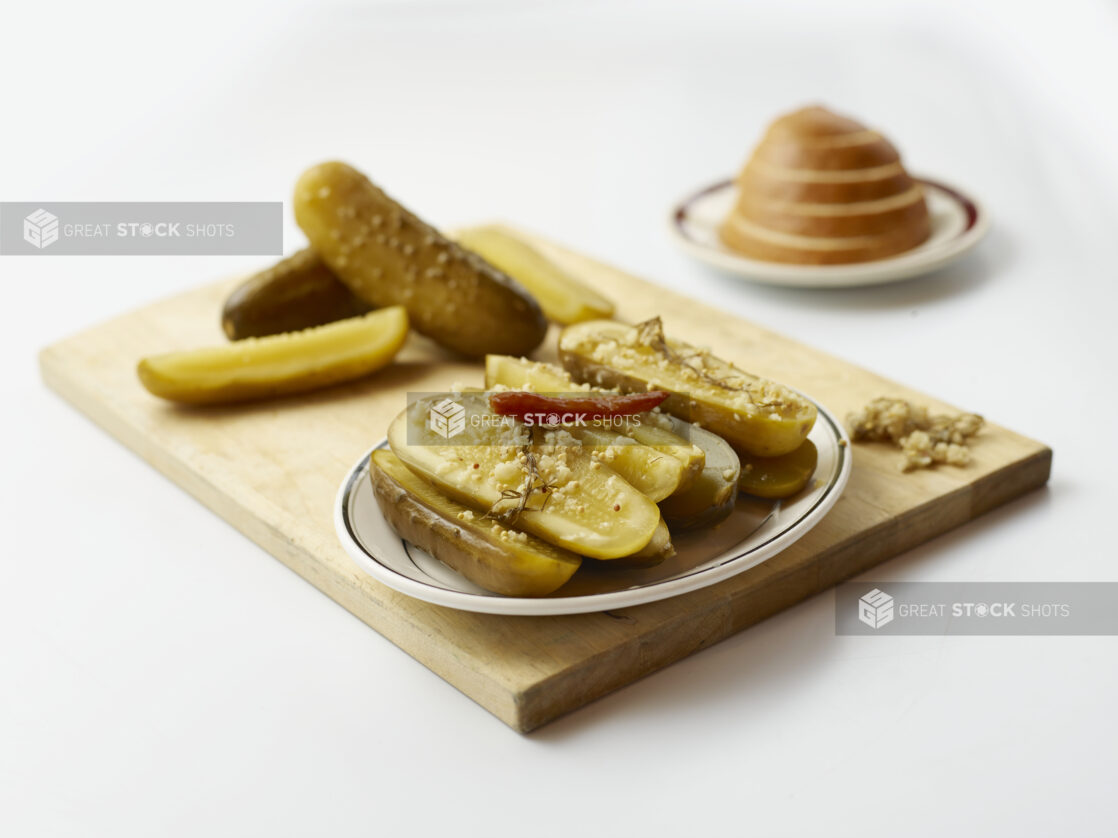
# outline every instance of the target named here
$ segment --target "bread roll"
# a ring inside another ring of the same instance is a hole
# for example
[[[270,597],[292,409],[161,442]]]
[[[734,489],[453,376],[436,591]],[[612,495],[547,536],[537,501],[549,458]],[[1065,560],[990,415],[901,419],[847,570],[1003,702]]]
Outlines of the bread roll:
[[[907,174],[893,145],[876,131],[816,105],[779,117],[769,128],[737,179],[738,197],[735,206],[720,228],[720,237],[728,247],[753,259],[799,264],[840,264],[883,259],[916,247],[930,236],[929,217],[922,187]]]

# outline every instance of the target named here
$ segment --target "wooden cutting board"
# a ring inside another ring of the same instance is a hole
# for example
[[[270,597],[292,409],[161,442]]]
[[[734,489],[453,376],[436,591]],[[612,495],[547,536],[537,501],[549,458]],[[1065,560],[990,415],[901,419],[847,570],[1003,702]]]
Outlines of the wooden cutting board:
[[[149,396],[136,380],[135,365],[140,356],[223,341],[218,323],[221,303],[236,280],[209,285],[104,323],[42,350],[40,361],[45,382],[116,438],[319,589],[517,731],[527,731],[707,646],[1047,482],[1052,452],[1044,445],[992,424],[976,442],[972,466],[900,474],[898,451],[883,445],[855,445],[853,473],[847,491],[824,521],[784,553],[719,585],[658,603],[598,614],[535,618],[473,614],[430,605],[391,591],[360,572],[340,547],[332,526],[332,506],[340,481],[359,456],[380,438],[410,391],[438,391],[456,382],[481,385],[483,366],[455,359],[414,334],[395,365],[365,381],[306,396],[248,406],[202,410],[177,408]],[[663,289],[539,239],[539,247],[619,304],[618,317],[635,322],[660,313],[670,334],[706,346],[749,370],[799,388],[842,416],[879,395],[900,396],[948,411],[951,406],[688,298]],[[537,357],[554,359],[554,331]]]

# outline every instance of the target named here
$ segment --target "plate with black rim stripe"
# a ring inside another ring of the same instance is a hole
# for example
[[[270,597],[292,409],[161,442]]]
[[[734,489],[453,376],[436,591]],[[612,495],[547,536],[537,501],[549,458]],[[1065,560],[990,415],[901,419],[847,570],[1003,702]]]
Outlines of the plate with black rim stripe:
[[[819,417],[808,438],[815,444],[819,456],[815,475],[807,487],[797,495],[779,502],[741,497],[729,518],[718,526],[692,533],[673,534],[677,555],[652,568],[608,569],[608,562],[586,563],[565,586],[547,597],[532,598],[504,596],[484,590],[395,533],[379,509],[369,477],[369,457],[374,450],[387,447],[386,438],[364,454],[343,479],[335,501],[335,527],[343,548],[364,572],[397,591],[427,602],[462,610],[509,615],[536,616],[597,612],[654,602],[713,585],[752,568],[784,550],[818,524],[838,500],[848,481],[852,463],[848,436],[832,413],[819,406]]]

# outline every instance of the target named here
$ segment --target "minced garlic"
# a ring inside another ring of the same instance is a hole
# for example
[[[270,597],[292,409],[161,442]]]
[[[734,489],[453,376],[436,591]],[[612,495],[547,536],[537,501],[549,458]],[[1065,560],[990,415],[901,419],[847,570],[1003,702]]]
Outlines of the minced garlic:
[[[971,413],[955,415],[930,415],[927,408],[900,399],[877,398],[860,411],[848,415],[847,420],[854,441],[889,441],[900,448],[903,454],[901,470],[906,472],[940,463],[963,466],[972,460],[967,440],[977,434],[985,422],[981,416]]]

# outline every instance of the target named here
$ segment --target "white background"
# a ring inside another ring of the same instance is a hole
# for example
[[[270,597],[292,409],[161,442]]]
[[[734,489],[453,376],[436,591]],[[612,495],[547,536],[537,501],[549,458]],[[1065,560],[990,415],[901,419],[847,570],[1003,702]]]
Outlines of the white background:
[[[891,562],[867,578],[879,580],[1116,580],[1113,515],[1116,237],[1118,14],[1108,2],[962,3],[520,3],[490,2],[367,5],[6,3],[0,45],[4,98],[0,184],[3,200],[286,200],[299,171],[322,158],[348,159],[437,225],[509,219],[961,405],[1050,444],[1057,452],[1051,486]],[[36,369],[37,349],[86,325],[198,283],[259,267],[260,258],[0,258],[6,301],[2,330],[4,539],[0,591],[0,832],[11,835],[635,834],[1115,835],[1118,640],[1111,638],[835,638],[832,594],[824,594],[524,738],[512,731],[285,569],[43,388]],[[891,135],[914,171],[960,184],[984,200],[996,225],[987,242],[963,265],[933,277],[888,287],[827,293],[750,288],[677,255],[665,233],[665,210],[680,193],[736,170],[767,120],[782,111],[817,99],[866,119]],[[289,222],[288,250],[302,241]]]

